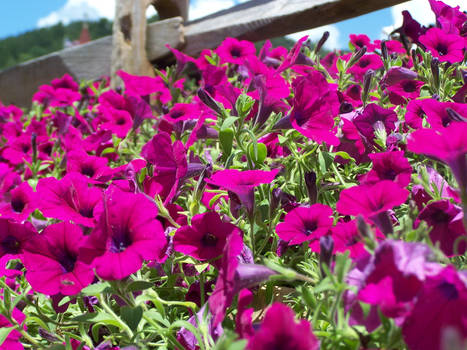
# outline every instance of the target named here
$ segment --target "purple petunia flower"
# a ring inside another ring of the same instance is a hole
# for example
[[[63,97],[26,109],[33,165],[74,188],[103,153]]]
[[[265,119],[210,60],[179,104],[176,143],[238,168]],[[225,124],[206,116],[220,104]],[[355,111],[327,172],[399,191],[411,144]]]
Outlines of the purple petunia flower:
[[[410,350],[437,350],[443,348],[441,345],[444,332],[449,328],[454,329],[463,341],[467,340],[467,302],[467,276],[465,271],[460,272],[455,270],[454,266],[448,266],[435,275],[427,278],[422,288],[410,314],[406,318],[402,328],[403,337]]]
[[[66,221],[69,220],[87,227],[95,227],[95,222],[93,213],[95,205],[102,200],[102,190],[96,187],[90,187],[88,180],[85,176],[78,173],[69,173],[60,180],[52,177],[39,179],[37,186],[37,191],[39,199],[39,203],[38,207],[46,217],[50,217]]]
[[[26,220],[31,213],[37,208],[37,198],[36,194],[31,187],[27,182],[22,182],[19,186],[8,192],[4,194],[2,200],[0,200],[0,214],[3,216],[1,217],[10,218],[20,222]]]
[[[295,320],[295,314],[291,308],[281,303],[274,303],[268,309],[259,329],[248,341],[247,349],[252,350],[290,349],[299,350],[318,350],[320,346],[319,341],[312,331],[310,323],[306,320],[302,320],[297,323]]]
[[[290,121],[293,127],[305,136],[319,143],[325,142],[330,145],[338,145],[339,141],[335,134],[334,125],[334,119],[339,113],[339,102],[335,85],[329,84],[321,72],[313,70],[306,76],[297,78],[293,81],[292,86],[294,93],[294,99],[292,103],[293,108],[289,115]]]
[[[361,215],[367,218],[371,218],[394,207],[404,203],[408,196],[409,192],[390,180],[384,180],[371,185],[361,185],[352,187],[341,191],[339,199],[336,206],[337,211],[345,215],[352,215],[356,216]]]
[[[15,258],[23,252],[24,246],[33,236],[38,235],[31,223],[27,222],[23,224],[17,223],[4,218],[0,218],[0,257],[7,255],[12,255],[11,258]]]
[[[111,175],[112,169],[107,166],[108,160],[107,158],[94,156],[88,154],[82,150],[78,151],[71,151],[67,153],[67,168],[66,166],[67,173],[76,172],[80,173],[88,177],[91,181],[96,182],[107,178]]]
[[[384,315],[388,317],[399,318],[403,318],[410,312],[414,299],[420,291],[427,276],[436,274],[442,268],[439,264],[432,262],[434,259],[434,255],[428,246],[420,243],[411,243],[400,241],[387,240],[379,245],[369,263],[363,271],[364,281],[359,289],[358,296],[359,300],[370,304],[379,306]]]
[[[284,221],[276,226],[276,230],[277,234],[282,240],[287,241],[289,245],[301,244],[306,241],[313,241],[328,233],[327,232],[331,229],[333,221],[332,216],[332,210],[329,206],[321,204],[314,204],[309,207],[299,207],[292,210],[286,214]]]
[[[409,162],[402,151],[394,151],[390,152],[368,154],[373,163],[373,167],[371,171],[364,175],[360,180],[361,183],[372,184],[385,180],[391,180],[403,187],[405,187],[409,184],[411,179],[412,169]]]
[[[447,62],[451,63],[462,62],[464,58],[464,54],[465,42],[461,36],[454,34],[448,34],[438,28],[430,28],[425,34],[420,36],[419,39],[420,43],[424,45],[427,49],[434,57],[438,58],[440,62]]]
[[[167,242],[161,223],[156,218],[158,211],[156,205],[143,194],[134,194],[121,191],[113,186],[106,191],[103,203],[97,206],[95,210],[98,221],[96,228],[92,231],[81,251],[87,262],[93,262],[96,268],[96,272],[102,279],[113,280],[122,279],[139,270],[144,260],[155,260],[159,261]]]
[[[381,107],[373,103],[366,106],[362,113],[353,119],[354,124],[360,133],[370,141],[375,138],[375,131],[380,129],[385,130],[387,135],[396,129],[395,123],[396,123],[398,119],[396,114],[393,110],[387,109]]]
[[[453,122],[460,121],[467,121],[467,105],[463,103],[445,102],[440,102],[434,99],[426,99],[421,101],[421,107],[426,115],[428,121],[430,125],[433,129],[441,129],[448,126]]]
[[[79,252],[80,247],[84,244],[84,237],[81,229],[76,225],[69,223],[58,223],[47,226],[41,234],[34,237],[31,241],[27,243],[24,249],[24,263],[27,271],[26,278],[33,289],[44,294],[53,295],[60,293],[64,295],[75,295],[92,282],[94,278],[94,273],[91,266],[83,260]]]
[[[22,334],[17,330],[13,329],[4,340],[0,347],[1,350],[23,350],[24,348],[20,340],[22,338]],[[17,308],[15,306],[11,313],[12,318],[26,330],[26,325],[22,323],[26,320],[26,315]],[[13,327],[9,320],[4,316],[0,314],[0,329],[2,328]]]
[[[164,104],[170,101],[172,98],[170,91],[170,89],[166,86],[161,77],[156,77],[142,76],[132,75],[121,70],[116,73],[123,81],[125,85],[125,92],[128,94],[135,95],[143,97],[155,93],[157,93],[160,101]]]
[[[467,162],[466,158],[467,150],[467,139],[465,136],[467,133],[467,122],[453,122],[447,127],[441,130],[423,129],[419,129],[409,135],[407,149],[415,153],[423,154],[441,161],[447,164],[451,169],[462,191],[467,191]]]
[[[234,38],[229,37],[224,40],[216,50],[216,52],[220,57],[222,62],[224,62],[241,65],[245,63],[251,56],[255,56],[256,52],[256,48],[250,41],[242,40],[238,40]]]
[[[254,188],[261,184],[271,183],[274,179],[279,171],[279,169],[274,169],[270,171],[254,170],[241,171],[234,169],[226,169],[214,173],[209,179],[205,179],[206,182],[210,184],[215,185],[232,192],[237,195],[240,200],[250,213],[254,204]]]
[[[461,207],[454,205],[448,200],[433,201],[429,204],[420,212],[415,223],[416,227],[421,220],[425,221],[431,229],[429,234],[431,240],[434,244],[439,243],[441,251],[449,257],[456,255],[461,255],[466,251],[467,245],[465,240],[462,240],[457,243],[457,247],[454,246],[457,239],[462,237],[467,238],[467,234],[464,227],[463,220],[463,212]],[[455,247],[457,251],[453,251]]]
[[[141,154],[146,160],[154,166],[154,176],[150,178],[146,178],[143,184],[146,193],[152,197],[158,193],[164,200],[165,204],[169,203],[175,196],[178,188],[183,177],[186,175],[188,166],[186,158],[186,151],[181,141],[176,141],[172,144],[170,135],[166,133],[160,133],[155,136],[143,146]]]
[[[207,212],[207,213],[195,215],[192,220],[192,226],[181,226],[176,232],[173,238],[174,250],[193,257],[201,261],[214,259],[222,254],[227,238],[230,234],[241,234],[241,231],[234,224],[222,222],[218,212]]]

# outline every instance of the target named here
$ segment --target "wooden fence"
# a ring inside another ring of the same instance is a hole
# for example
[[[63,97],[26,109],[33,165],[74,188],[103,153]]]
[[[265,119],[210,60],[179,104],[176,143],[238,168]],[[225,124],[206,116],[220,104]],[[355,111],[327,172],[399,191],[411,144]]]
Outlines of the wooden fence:
[[[196,55],[206,48],[211,49],[216,47],[227,37],[257,41],[284,35],[333,23],[401,3],[407,0],[253,0],[193,21],[185,22],[183,18],[187,18],[188,0],[142,0],[154,5],[162,18],[171,17],[145,26],[146,56],[151,63],[156,64],[170,55],[165,43],[190,55]],[[68,73],[78,80],[87,79],[94,79],[111,73],[112,61],[112,49],[115,45],[111,35],[83,45],[70,48],[38,58],[0,72],[0,100],[5,104],[15,104],[21,106],[29,106],[33,95],[39,85],[49,83],[52,79]]]

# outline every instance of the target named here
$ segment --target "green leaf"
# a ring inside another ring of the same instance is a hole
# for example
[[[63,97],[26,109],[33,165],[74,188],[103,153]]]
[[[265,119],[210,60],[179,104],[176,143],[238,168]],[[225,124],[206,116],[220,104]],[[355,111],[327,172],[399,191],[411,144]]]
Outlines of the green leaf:
[[[120,309],[121,315],[122,318],[132,331],[136,330],[141,319],[143,315],[143,310],[141,306],[134,307],[126,306],[125,306]]]
[[[0,328],[0,345],[2,345],[10,333],[12,331],[16,328],[14,327],[2,327],[4,328]]]
[[[220,144],[224,154],[222,155],[226,158],[231,154],[233,142],[234,135],[234,131],[230,128],[225,128],[227,129],[222,129],[219,133],[219,138]]]
[[[106,313],[100,312],[98,313],[93,313],[83,314],[73,318],[73,321],[80,322],[95,323],[100,322],[109,325],[115,326],[119,328],[122,328],[122,326],[119,322],[114,319],[112,315]]]
[[[97,296],[101,294],[107,289],[110,291],[110,284],[107,282],[101,282],[103,283],[99,283],[93,284],[85,288],[81,291],[82,294],[86,296]]]
[[[170,322],[164,318],[163,318],[161,314],[155,310],[151,309],[152,310],[149,310],[144,313],[146,317],[150,318],[150,319],[154,320],[158,323],[163,325],[168,328],[169,326],[170,328]]]
[[[249,156],[252,161],[257,164],[262,164],[266,158],[267,156],[267,148],[265,144],[261,143],[257,143],[255,148],[255,144],[250,144],[248,148],[248,150]]]
[[[100,156],[102,156],[109,153],[116,153],[116,152],[115,148],[111,147],[109,147],[105,148],[101,153]]]
[[[233,125],[239,118],[240,117],[232,116],[228,116],[223,122],[221,127],[221,131],[226,129]]]
[[[354,160],[347,152],[341,151],[339,151],[334,153],[335,157],[339,156],[344,159],[353,160]]]
[[[127,290],[131,292],[138,291],[140,291],[151,288],[154,286],[154,283],[146,281],[140,280],[132,282],[128,287]]]

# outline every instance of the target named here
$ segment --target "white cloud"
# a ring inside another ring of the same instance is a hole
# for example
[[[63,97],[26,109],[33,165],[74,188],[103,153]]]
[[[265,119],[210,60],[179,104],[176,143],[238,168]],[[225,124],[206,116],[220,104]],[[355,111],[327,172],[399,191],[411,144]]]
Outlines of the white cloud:
[[[86,19],[91,20],[98,19],[104,17],[108,19],[113,19],[115,11],[115,0],[68,0],[64,6],[44,17],[39,19],[37,23],[38,27],[43,27],[53,25],[60,22],[67,24],[73,21]]]
[[[329,31],[330,35],[328,39],[324,45],[324,49],[325,48],[329,50],[333,50],[341,47],[339,40],[340,38],[340,34],[339,30],[336,25],[326,25],[320,27],[288,35],[288,37],[292,39],[297,40],[306,35],[308,35],[310,40],[313,42],[317,42],[322,36],[325,31]]]
[[[67,24],[73,21],[86,19],[91,20],[98,19],[104,17],[108,19],[113,19],[115,11],[115,0],[67,0],[66,4],[61,8],[38,20],[37,25],[39,27],[51,26],[60,22]],[[236,4],[245,2],[250,0],[190,0],[189,20],[200,18],[221,10],[229,8]],[[148,17],[157,13],[151,5],[146,12]]]
[[[391,7],[391,11],[393,19],[393,25],[385,27],[384,26],[382,35],[386,36],[395,29],[401,26],[403,21],[402,11],[406,10],[410,12],[411,16],[421,24],[427,26],[435,23],[435,16],[427,0],[413,0]],[[467,2],[464,0],[443,0],[444,3],[452,7],[460,6],[461,11],[467,11]]]

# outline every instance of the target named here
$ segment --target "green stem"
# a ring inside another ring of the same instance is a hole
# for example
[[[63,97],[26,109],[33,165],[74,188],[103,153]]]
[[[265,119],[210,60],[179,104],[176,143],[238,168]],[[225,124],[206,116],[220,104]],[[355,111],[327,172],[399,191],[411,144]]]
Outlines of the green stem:
[[[134,335],[132,330],[129,327],[111,308],[105,301],[103,297],[100,295],[97,296],[99,302],[104,309],[106,311],[117,321],[128,336],[132,339]]]

